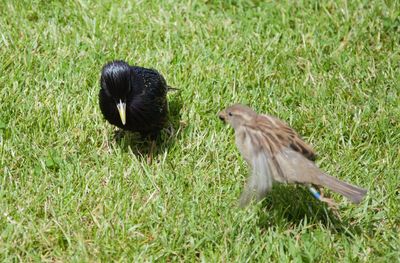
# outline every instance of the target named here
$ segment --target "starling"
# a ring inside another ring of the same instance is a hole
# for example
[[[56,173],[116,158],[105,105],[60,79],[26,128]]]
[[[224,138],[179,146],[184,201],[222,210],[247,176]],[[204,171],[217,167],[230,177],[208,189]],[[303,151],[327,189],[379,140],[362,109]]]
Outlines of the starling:
[[[110,123],[124,130],[140,133],[142,137],[150,137],[154,140],[167,122],[168,107],[166,95],[169,88],[163,76],[155,70],[136,66],[131,66],[123,61],[114,61],[105,65],[102,70],[100,83],[101,87],[99,94],[99,102],[101,111],[106,120]]]

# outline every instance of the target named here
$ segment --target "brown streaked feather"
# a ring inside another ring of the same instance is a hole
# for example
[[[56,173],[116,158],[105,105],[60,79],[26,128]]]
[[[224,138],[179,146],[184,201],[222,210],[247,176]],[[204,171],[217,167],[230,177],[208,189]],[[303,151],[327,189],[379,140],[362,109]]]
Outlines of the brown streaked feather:
[[[290,127],[282,121],[274,117],[267,115],[258,115],[253,121],[244,125],[248,128],[255,130],[259,130],[268,143],[270,147],[266,147],[266,149],[270,149],[272,155],[279,151],[284,147],[290,148],[297,152],[298,152],[305,156],[308,160],[315,161],[316,155],[312,147],[302,140],[300,136]]]

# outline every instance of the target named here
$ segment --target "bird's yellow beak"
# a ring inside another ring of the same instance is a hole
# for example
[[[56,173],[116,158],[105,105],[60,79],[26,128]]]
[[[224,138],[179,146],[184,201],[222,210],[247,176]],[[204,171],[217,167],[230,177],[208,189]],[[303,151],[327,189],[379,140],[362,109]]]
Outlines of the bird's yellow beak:
[[[118,104],[117,102],[117,107],[121,120],[122,124],[125,125],[126,123],[126,103],[121,101],[121,99]]]

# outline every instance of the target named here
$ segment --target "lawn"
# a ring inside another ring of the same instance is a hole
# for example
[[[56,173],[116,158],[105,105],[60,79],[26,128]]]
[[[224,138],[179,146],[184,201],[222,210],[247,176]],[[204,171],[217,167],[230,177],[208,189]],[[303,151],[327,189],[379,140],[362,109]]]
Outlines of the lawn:
[[[130,261],[283,262],[398,262],[400,257],[400,3],[396,1],[173,1],[40,1],[0,0],[0,262],[93,262]],[[368,196],[359,206],[353,205],[339,195],[329,193],[340,204],[338,216],[316,200],[303,187],[279,186],[262,202],[243,209],[238,208],[237,201],[249,171],[235,146],[233,130],[221,123],[217,117],[218,110],[237,102],[248,104],[259,112],[275,115],[289,123],[317,150],[319,166],[330,174],[368,189]],[[115,135],[117,130],[103,119],[98,104],[99,80],[102,65],[113,59],[122,59],[132,64],[155,68],[163,74],[169,85],[180,90],[169,94],[172,133],[162,132],[152,163],[148,162],[148,143],[134,134]]]

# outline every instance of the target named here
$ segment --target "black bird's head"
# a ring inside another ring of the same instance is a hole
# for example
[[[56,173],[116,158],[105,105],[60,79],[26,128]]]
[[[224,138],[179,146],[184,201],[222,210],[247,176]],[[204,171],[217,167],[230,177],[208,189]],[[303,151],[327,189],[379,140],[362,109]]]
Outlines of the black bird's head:
[[[114,61],[105,65],[102,70],[101,77],[101,87],[107,96],[113,99],[118,110],[121,120],[122,124],[125,125],[126,121],[126,108],[127,98],[132,89],[132,79],[131,68],[126,62],[122,61]]]

